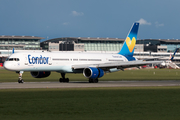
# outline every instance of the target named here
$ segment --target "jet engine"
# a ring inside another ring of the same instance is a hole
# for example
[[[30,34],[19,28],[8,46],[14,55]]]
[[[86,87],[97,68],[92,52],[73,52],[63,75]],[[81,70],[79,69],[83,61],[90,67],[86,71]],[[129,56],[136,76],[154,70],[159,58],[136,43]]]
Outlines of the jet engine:
[[[47,77],[52,73],[48,71],[42,72],[44,71],[38,71],[36,72],[30,72],[32,76],[32,77],[37,78],[43,78]]]
[[[88,67],[90,68],[85,68],[83,71],[83,75],[87,78],[95,79],[98,78],[102,77],[104,75],[104,71],[100,68]]]

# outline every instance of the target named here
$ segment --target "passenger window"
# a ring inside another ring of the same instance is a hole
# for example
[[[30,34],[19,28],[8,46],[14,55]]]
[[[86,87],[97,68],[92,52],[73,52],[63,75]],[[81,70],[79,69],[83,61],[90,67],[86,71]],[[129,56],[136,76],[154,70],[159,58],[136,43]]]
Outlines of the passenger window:
[[[17,61],[19,61],[19,58],[17,58]]]

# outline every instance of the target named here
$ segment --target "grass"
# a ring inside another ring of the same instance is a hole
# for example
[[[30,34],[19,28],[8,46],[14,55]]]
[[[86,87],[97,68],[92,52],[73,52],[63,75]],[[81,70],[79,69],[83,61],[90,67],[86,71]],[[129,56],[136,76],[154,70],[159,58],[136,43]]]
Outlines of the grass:
[[[41,119],[46,120],[56,120],[58,119],[63,120],[67,120],[71,119],[76,120],[113,120],[167,120],[179,120],[180,118],[179,114],[180,108],[180,87],[133,87],[129,88],[84,88],[52,89],[18,89],[0,90],[0,118],[3,120],[20,120],[37,120]]]
[[[172,69],[141,69],[139,70],[128,70],[111,73],[109,73],[105,74],[102,78],[98,79],[101,81],[112,80],[112,81],[121,80],[179,80],[180,78],[180,70]],[[27,82],[31,82],[38,81],[36,82],[45,81],[58,81],[61,76],[60,73],[55,72],[51,72],[51,74],[49,77],[45,78],[40,78],[42,79],[37,78],[33,78],[30,74],[30,72],[24,72],[23,77],[23,79]],[[15,72],[9,71],[2,69],[0,69],[0,82],[17,82],[18,76]],[[71,80],[69,81],[87,81],[89,80],[82,75],[84,74],[73,74],[67,73],[66,76],[67,77]]]
[[[90,119],[99,120],[145,120],[143,119],[150,120],[179,120],[180,118],[179,114],[180,108],[180,86],[174,87],[131,87],[109,88],[76,88],[54,89],[0,89],[0,119],[5,120],[33,120],[37,120],[41,119],[46,120],[55,120],[60,119],[67,120],[71,119],[76,120],[92,120]],[[129,70],[106,74],[101,80],[167,80],[179,80],[180,76],[180,71],[172,69],[150,69],[148,70]],[[42,81],[57,81],[60,77],[60,73],[53,72],[49,77],[41,79],[37,79],[32,77],[28,71],[23,74],[23,78],[26,82],[35,81],[39,82]],[[17,82],[18,75],[14,72],[3,70],[5,69],[0,69],[0,82]],[[67,74],[71,81],[87,81],[87,79],[81,74]]]

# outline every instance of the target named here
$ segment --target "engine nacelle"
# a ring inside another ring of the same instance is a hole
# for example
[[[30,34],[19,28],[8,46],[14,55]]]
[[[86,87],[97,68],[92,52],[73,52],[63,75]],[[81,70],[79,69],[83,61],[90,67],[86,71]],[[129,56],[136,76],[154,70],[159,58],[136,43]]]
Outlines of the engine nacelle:
[[[96,68],[90,67],[89,68],[85,68],[83,71],[83,75],[87,78],[91,78],[94,79],[102,77],[104,75],[104,71],[100,68]]]
[[[37,78],[43,78],[47,77],[52,73],[48,71],[42,72],[44,71],[38,71],[36,72],[30,72],[32,76],[32,77]]]

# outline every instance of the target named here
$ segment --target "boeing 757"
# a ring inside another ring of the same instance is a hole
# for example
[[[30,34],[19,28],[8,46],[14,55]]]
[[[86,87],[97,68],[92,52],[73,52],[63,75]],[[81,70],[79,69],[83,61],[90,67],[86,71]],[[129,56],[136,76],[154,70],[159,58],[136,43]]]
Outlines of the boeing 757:
[[[19,74],[18,82],[23,83],[22,75],[24,71],[29,71],[33,77],[37,78],[41,78],[48,77],[51,73],[51,71],[55,71],[59,73],[61,73],[62,78],[59,79],[60,82],[69,82],[69,78],[65,78],[65,74],[68,73],[83,73],[84,76],[89,79],[89,83],[97,83],[99,78],[103,77],[105,73],[110,72],[114,72],[118,71],[123,70],[126,68],[143,66],[144,65],[156,63],[162,63],[158,61],[144,61],[136,59],[133,55],[136,42],[139,25],[139,23],[135,22],[129,32],[126,39],[125,40],[121,49],[117,54],[87,53],[83,52],[79,53],[58,52],[43,52],[21,53],[15,53],[9,56],[5,62],[4,65],[5,69],[18,72]]]

